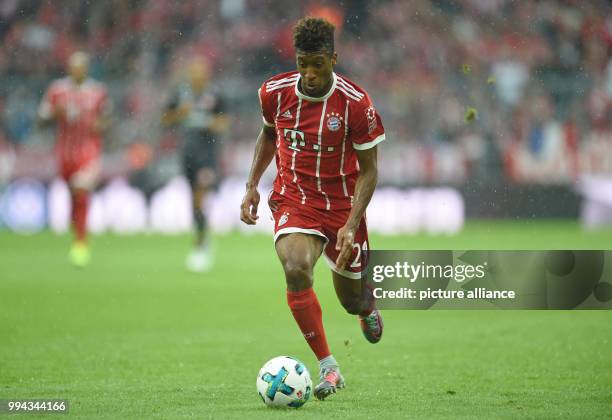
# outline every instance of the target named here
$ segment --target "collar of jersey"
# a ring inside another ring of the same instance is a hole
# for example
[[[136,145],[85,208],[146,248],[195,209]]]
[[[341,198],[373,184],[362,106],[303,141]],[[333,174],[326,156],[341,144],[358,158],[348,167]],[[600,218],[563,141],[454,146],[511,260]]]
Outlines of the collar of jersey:
[[[327,99],[332,95],[336,88],[337,78],[335,72],[332,72],[333,83],[329,90],[326,94],[321,97],[311,97],[303,94],[298,88],[300,82],[301,76],[298,72],[298,78],[295,85],[295,92],[298,97],[305,100],[312,102],[321,102]]]
[[[73,88],[82,88],[88,86],[92,83],[92,79],[88,77],[83,81],[80,85],[75,82],[71,77],[67,76],[66,79],[69,86]]]

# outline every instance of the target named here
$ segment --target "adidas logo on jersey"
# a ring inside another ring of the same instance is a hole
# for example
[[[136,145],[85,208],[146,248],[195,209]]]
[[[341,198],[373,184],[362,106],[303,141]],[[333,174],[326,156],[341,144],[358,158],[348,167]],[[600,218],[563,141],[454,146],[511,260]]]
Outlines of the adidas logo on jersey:
[[[288,110],[284,112],[281,116],[281,117],[286,118],[292,118],[292,114],[291,114],[290,110]]]

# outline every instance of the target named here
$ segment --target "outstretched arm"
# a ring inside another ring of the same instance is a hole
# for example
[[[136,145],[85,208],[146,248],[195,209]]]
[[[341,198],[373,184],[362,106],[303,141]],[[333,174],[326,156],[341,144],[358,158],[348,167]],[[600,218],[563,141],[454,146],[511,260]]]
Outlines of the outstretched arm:
[[[269,165],[276,152],[276,132],[274,127],[264,126],[260,132],[257,140],[252,164],[246,185],[246,191],[241,206],[241,219],[244,223],[252,225],[258,220],[257,212],[260,196],[257,188],[261,177],[266,169]]]
[[[52,105],[48,98],[48,94],[46,94],[41,103],[39,107],[38,114],[37,123],[39,127],[45,127],[56,121],[64,117],[64,108],[56,105],[57,106]]]
[[[370,201],[374,192],[377,182],[378,177],[377,164],[377,148],[376,146],[366,150],[356,150],[360,171],[356,182],[353,205],[347,221],[343,227],[338,230],[336,248],[340,252],[335,264],[338,269],[343,269],[350,258],[355,233]]]

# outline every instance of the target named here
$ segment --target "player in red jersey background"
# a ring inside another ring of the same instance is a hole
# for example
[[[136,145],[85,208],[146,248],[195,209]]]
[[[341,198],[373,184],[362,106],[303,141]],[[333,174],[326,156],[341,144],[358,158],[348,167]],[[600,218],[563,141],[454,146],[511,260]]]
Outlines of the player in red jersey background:
[[[95,187],[100,171],[100,160],[102,149],[102,134],[109,127],[111,106],[105,85],[88,78],[89,57],[86,53],[76,52],[70,56],[68,64],[68,76],[54,81],[47,90],[39,107],[39,117],[42,124],[55,122],[57,126],[56,156],[60,175],[69,185],[71,196],[71,217],[75,240],[69,255],[71,262],[79,267],[89,264],[90,256],[86,234],[88,205],[90,192]]]
[[[338,59],[334,47],[334,26],[324,19],[304,18],[294,27],[294,41],[298,71],[280,74],[266,81],[259,90],[264,126],[257,140],[254,158],[241,208],[241,220],[248,224],[255,224],[260,197],[257,188],[261,175],[274,157],[278,171],[273,190],[268,200],[275,222],[275,248],[284,270],[287,286],[287,301],[294,317],[305,338],[319,361],[320,382],[315,389],[315,396],[322,400],[345,385],[337,362],[329,350],[322,322],[321,308],[313,288],[313,267],[322,254],[330,266],[337,296],[348,313],[358,315],[365,338],[374,344],[380,340],[383,328],[381,315],[375,308],[373,298],[361,281],[361,273],[365,270],[369,248],[365,211],[374,191],[377,180],[377,145],[386,138],[382,122],[367,93],[345,77],[332,71]]]

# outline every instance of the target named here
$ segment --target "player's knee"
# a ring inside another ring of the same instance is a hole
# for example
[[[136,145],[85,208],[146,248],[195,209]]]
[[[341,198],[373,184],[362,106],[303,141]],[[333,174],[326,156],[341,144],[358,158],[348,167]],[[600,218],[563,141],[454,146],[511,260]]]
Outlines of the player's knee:
[[[312,268],[308,262],[304,260],[288,260],[283,262],[283,267],[285,274],[286,279],[289,286],[298,286],[299,289],[306,287],[312,284]]]

